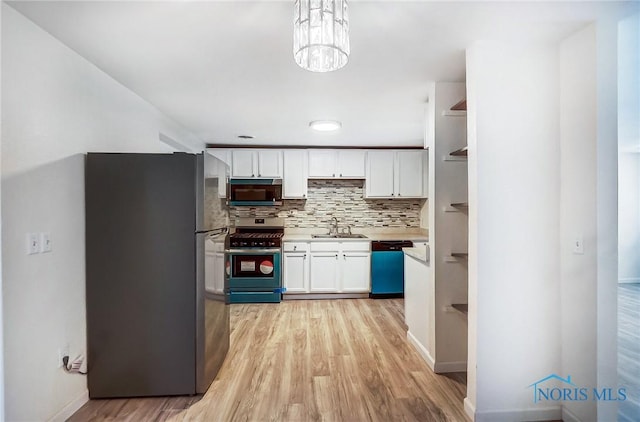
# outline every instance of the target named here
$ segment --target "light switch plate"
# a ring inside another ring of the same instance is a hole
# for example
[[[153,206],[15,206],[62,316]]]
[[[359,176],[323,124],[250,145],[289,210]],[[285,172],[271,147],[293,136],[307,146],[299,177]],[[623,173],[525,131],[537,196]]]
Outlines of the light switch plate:
[[[39,245],[40,241],[38,233],[27,233],[27,254],[32,255],[30,254],[35,254],[39,253],[40,247]]]
[[[52,242],[50,233],[46,232],[44,232],[40,234],[40,252],[44,253],[53,251],[52,250]]]

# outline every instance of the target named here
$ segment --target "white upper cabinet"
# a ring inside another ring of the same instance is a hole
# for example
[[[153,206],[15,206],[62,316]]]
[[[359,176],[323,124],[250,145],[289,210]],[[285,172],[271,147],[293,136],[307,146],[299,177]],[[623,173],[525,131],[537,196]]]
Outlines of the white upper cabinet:
[[[365,178],[365,150],[331,150],[309,149],[309,178]]]
[[[306,199],[308,190],[307,172],[308,170],[308,155],[307,150],[302,150],[286,149],[283,153],[284,166],[283,185],[283,199]]]
[[[271,149],[267,150],[257,150],[257,177],[266,178],[283,178],[283,165],[282,150],[276,149]]]
[[[249,150],[233,150],[232,153],[231,167],[232,169],[231,173],[232,177],[240,178],[249,178],[256,177],[257,172],[254,165],[255,151]]]
[[[394,187],[395,156],[393,151],[376,150],[367,152],[365,192],[366,197],[375,198],[389,198],[394,197],[395,192]]]
[[[425,158],[426,154],[422,151],[398,151],[396,155],[397,179],[396,196],[403,197],[421,197],[426,196],[425,177]]]
[[[420,198],[427,197],[427,150],[393,151],[387,150],[380,150],[367,152],[366,169],[366,182],[365,197],[370,198]]]
[[[312,149],[308,151],[309,167],[309,178],[331,178],[336,177],[336,150],[326,150]]]
[[[235,178],[282,178],[283,174],[282,155],[282,150],[276,149],[259,150],[241,149],[236,149],[231,152],[232,156],[231,163],[231,175]]]
[[[365,162],[366,150],[337,150],[337,171],[338,177],[345,178],[365,178]]]

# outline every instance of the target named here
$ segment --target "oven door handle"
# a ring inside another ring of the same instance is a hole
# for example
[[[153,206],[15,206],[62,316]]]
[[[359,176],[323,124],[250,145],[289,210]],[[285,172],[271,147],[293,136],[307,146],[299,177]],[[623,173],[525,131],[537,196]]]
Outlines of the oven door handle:
[[[226,249],[225,248],[224,253],[233,254],[265,254],[280,253],[282,249],[276,248],[267,248],[261,249],[257,248],[255,249]]]

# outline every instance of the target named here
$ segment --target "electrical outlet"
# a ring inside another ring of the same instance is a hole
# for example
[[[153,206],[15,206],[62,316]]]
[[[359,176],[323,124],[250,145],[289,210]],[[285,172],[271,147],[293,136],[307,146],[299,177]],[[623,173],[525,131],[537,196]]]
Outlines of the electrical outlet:
[[[52,250],[52,242],[50,233],[46,232],[40,234],[40,252],[44,253],[53,251]]]
[[[69,345],[68,343],[58,348],[58,353],[57,360],[58,364],[57,367],[62,369],[63,365],[63,359],[65,356],[69,356]]]
[[[36,233],[27,233],[27,254],[32,255],[30,254],[35,254],[39,253],[40,247],[40,242],[39,235]]]
[[[573,245],[573,254],[584,254],[584,246],[583,237],[581,236],[577,236],[574,238]]]

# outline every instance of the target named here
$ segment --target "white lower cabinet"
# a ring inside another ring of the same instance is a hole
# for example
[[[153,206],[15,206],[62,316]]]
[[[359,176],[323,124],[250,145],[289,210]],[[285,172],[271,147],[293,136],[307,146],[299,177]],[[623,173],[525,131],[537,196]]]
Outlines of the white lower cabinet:
[[[311,252],[310,271],[310,292],[317,293],[334,293],[339,292],[338,283],[338,277],[339,273],[338,268],[338,251],[332,252],[326,251],[324,252]]]
[[[224,292],[225,270],[224,265],[225,267],[224,252],[216,252],[214,256],[214,272],[215,276],[214,281],[214,292],[219,294],[223,294]]]
[[[370,292],[370,252],[358,252],[346,251],[342,253],[342,269],[341,280],[342,282],[341,291],[346,293],[361,292]]]
[[[210,240],[205,240],[205,288],[208,293],[224,294],[225,267],[224,256],[224,240],[218,240],[214,241]]]
[[[286,289],[286,293],[365,293],[370,291],[370,242],[334,242],[318,241],[309,243],[297,242],[285,242],[283,248],[283,284]]]
[[[309,276],[308,253],[292,252],[287,252],[283,254],[283,285],[286,289],[286,293],[305,293],[309,291]]]

